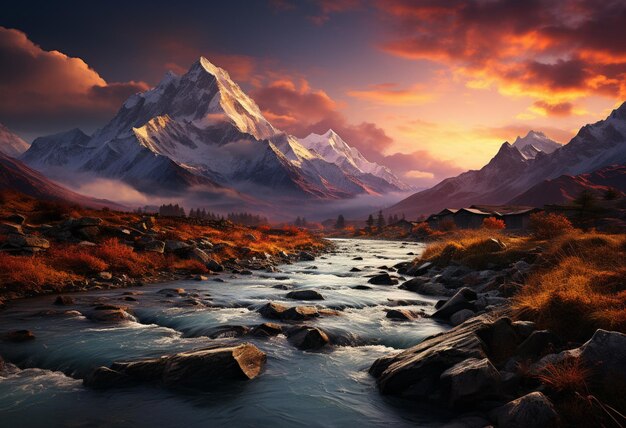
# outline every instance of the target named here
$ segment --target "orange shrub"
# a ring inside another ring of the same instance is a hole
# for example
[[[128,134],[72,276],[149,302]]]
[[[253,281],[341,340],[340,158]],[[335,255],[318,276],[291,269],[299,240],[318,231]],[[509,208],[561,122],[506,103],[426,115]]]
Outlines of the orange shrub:
[[[148,272],[152,269],[160,265],[159,260],[155,260],[160,256],[155,254],[138,254],[130,247],[113,238],[106,240],[98,247],[94,250],[94,255],[107,263],[112,270],[119,271],[127,273],[131,276],[140,276]]]
[[[11,286],[18,287],[23,291],[35,291],[44,286],[50,286],[54,288],[61,288],[64,283],[74,278],[67,273],[50,267],[38,256],[14,256],[0,251],[0,284]]]
[[[177,271],[187,271],[194,274],[199,274],[208,273],[208,268],[201,262],[197,260],[180,259],[174,256],[169,255],[165,260],[164,264],[167,269],[172,272]]]
[[[486,229],[495,230],[500,230],[505,229],[506,226],[504,220],[495,218],[496,217],[488,217],[483,220],[482,227]]]
[[[54,248],[49,251],[49,256],[52,264],[56,269],[63,270],[68,270],[75,273],[82,274],[91,274],[105,271],[108,267],[107,263],[94,255],[89,253],[87,249],[75,247],[76,246],[65,246],[67,247]]]
[[[565,234],[573,230],[573,227],[571,223],[565,216],[557,214],[540,212],[538,213],[531,214],[530,219],[530,230],[535,237],[539,239],[551,239]]]

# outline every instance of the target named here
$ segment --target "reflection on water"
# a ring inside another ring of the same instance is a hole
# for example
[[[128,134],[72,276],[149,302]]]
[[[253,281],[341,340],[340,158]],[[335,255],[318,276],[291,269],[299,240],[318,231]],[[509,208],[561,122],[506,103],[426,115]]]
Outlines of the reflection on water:
[[[87,314],[95,301],[127,306],[138,321],[115,324],[94,323],[83,316],[65,316],[41,312],[58,310],[50,296],[16,302],[0,316],[0,332],[26,328],[35,332],[36,340],[21,344],[0,343],[0,355],[26,370],[12,370],[0,379],[0,412],[3,426],[38,427],[68,426],[73,427],[238,426],[437,426],[437,419],[430,410],[405,401],[381,396],[367,370],[376,358],[418,343],[427,336],[445,328],[428,318],[406,323],[388,320],[384,309],[394,300],[412,300],[407,308],[432,312],[434,300],[393,286],[373,286],[365,291],[352,288],[367,283],[367,276],[379,272],[381,266],[409,260],[408,252],[420,253],[422,244],[360,240],[336,240],[338,251],[313,261],[282,266],[279,273],[258,272],[251,276],[220,275],[224,281],[181,281],[137,288],[136,301],[125,301],[122,293],[129,290],[111,290],[74,294],[75,304],[61,309],[74,309]],[[243,340],[251,342],[268,354],[267,366],[261,376],[249,382],[235,384],[210,393],[172,391],[150,386],[104,391],[84,389],[80,378],[97,366],[110,364],[114,361],[161,355],[222,342],[229,343]],[[312,304],[341,310],[341,315],[324,317],[306,322],[324,329],[339,345],[318,352],[303,352],[292,347],[283,335],[265,340],[253,337],[212,339],[208,337],[220,326],[254,326],[266,321],[255,310],[270,300],[288,305]],[[324,301],[306,302],[290,300],[285,297],[288,291],[313,288],[324,296]],[[165,288],[184,288],[188,295],[181,297],[158,292]],[[349,272],[355,266],[362,272]],[[352,260],[359,255],[364,260]]]

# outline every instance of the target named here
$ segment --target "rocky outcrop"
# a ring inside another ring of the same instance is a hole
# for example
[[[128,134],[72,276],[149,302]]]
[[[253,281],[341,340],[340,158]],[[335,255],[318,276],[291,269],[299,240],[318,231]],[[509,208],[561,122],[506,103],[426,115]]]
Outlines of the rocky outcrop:
[[[118,387],[147,382],[160,384],[169,387],[177,387],[210,390],[214,389],[224,382],[248,380],[254,379],[261,373],[266,361],[266,354],[251,344],[245,343],[237,346],[222,347],[184,352],[152,359],[113,363],[110,367],[100,367],[84,379],[84,385],[95,388],[105,388]]]
[[[550,400],[542,392],[532,392],[524,396],[514,400],[497,409],[492,412],[492,418],[498,427],[509,428],[553,428],[558,426],[558,416]]]

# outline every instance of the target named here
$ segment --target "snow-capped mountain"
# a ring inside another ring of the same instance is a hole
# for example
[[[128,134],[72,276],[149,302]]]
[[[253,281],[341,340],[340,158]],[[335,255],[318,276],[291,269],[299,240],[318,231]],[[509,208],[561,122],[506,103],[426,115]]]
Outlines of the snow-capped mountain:
[[[199,186],[212,188],[227,187],[259,197],[291,196],[321,198],[343,198],[365,193],[376,193],[399,188],[382,178],[375,186],[359,175],[346,170],[304,147],[297,139],[278,130],[264,117],[259,108],[230,78],[226,71],[214,65],[204,58],[200,58],[185,75],[179,76],[169,72],[155,88],[132,96],[124,103],[114,118],[91,137],[75,131],[37,139],[21,159],[35,168],[61,178],[69,172],[83,172],[122,180],[145,192],[158,193],[164,190],[179,191]]]
[[[414,218],[420,215],[434,213],[446,208],[458,208],[475,204],[502,204],[507,203],[539,183],[565,175],[578,175],[592,172],[609,165],[626,165],[626,102],[606,119],[590,125],[585,125],[570,142],[549,153],[538,150],[534,157],[523,154],[517,147],[528,150],[531,145],[535,152],[538,148],[536,143],[512,145],[505,142],[496,155],[488,164],[479,170],[472,170],[455,177],[446,179],[432,188],[414,194],[386,210],[387,213],[403,213]]]
[[[534,159],[539,152],[547,154],[551,153],[561,147],[562,145],[547,137],[543,132],[530,130],[525,137],[518,136],[512,146],[516,148],[528,159]]]
[[[344,170],[358,177],[363,181],[367,183],[381,180],[390,184],[398,190],[411,190],[409,186],[399,180],[392,172],[389,168],[367,160],[355,147],[350,147],[334,130],[330,129],[323,135],[312,133],[306,137],[299,140],[302,146],[319,155],[328,162],[335,164]]]
[[[27,143],[21,138],[15,134],[4,125],[0,123],[0,152],[12,157],[16,157],[20,155],[26,151],[29,147],[28,143]]]

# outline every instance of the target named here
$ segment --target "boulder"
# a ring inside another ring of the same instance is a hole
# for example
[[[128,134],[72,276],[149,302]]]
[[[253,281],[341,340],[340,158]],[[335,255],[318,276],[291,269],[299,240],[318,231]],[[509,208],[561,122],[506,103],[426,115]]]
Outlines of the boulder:
[[[350,269],[350,272],[361,272],[362,270],[356,267],[354,267]]]
[[[522,341],[513,327],[510,319],[506,317],[502,317],[493,322],[488,328],[481,328],[476,331],[477,335],[482,339],[486,346],[489,357],[494,363],[498,364],[507,360],[514,354],[518,346]]]
[[[583,365],[591,369],[592,377],[594,382],[615,393],[626,393],[626,335],[615,331],[609,331],[598,329],[594,334],[591,339],[580,347],[580,360]]]
[[[263,337],[268,337],[275,336],[282,333],[282,328],[279,324],[273,323],[264,323],[259,325],[252,329],[250,333],[254,336]]]
[[[391,277],[388,273],[384,273],[375,276],[369,279],[368,282],[369,283],[377,285],[395,285],[399,283],[398,279]]]
[[[434,265],[430,262],[425,262],[423,263],[418,265],[414,265],[407,268],[405,274],[411,276],[418,276],[423,275]]]
[[[382,393],[408,396],[418,399],[427,399],[441,395],[441,386],[440,377],[444,371],[469,358],[481,360],[487,357],[482,340],[475,333],[476,329],[489,326],[490,322],[482,317],[478,317],[469,322],[438,335],[427,338],[417,345],[397,354],[380,358],[370,367],[369,371],[376,379],[377,385]]]
[[[476,315],[472,310],[468,309],[460,309],[462,310],[458,311],[451,315],[450,319],[450,323],[454,326],[456,326],[461,324],[469,319],[470,319]]]
[[[158,240],[154,240],[144,244],[143,249],[144,251],[149,252],[153,252],[161,254],[163,254],[165,250],[165,242],[163,241]]]
[[[212,339],[225,338],[233,338],[240,337],[248,333],[251,329],[250,327],[238,325],[223,325],[211,329],[207,336]]]
[[[560,342],[559,338],[553,333],[547,330],[536,330],[518,346],[515,352],[516,357],[524,359],[529,359],[536,360],[536,358],[543,356],[554,351],[555,345],[558,345]]]
[[[33,235],[9,234],[6,242],[11,246],[19,248],[44,249],[48,249],[50,245],[49,241],[43,238]]]
[[[393,320],[406,321],[411,321],[420,318],[422,314],[416,311],[405,309],[386,309],[386,317]]]
[[[515,428],[550,428],[558,426],[558,416],[551,402],[543,393],[535,391],[508,403],[503,406],[496,409],[490,414],[498,427]]]
[[[190,245],[183,241],[175,240],[166,240],[165,243],[165,251],[168,252],[174,252],[182,250],[184,250],[190,247]]]
[[[104,221],[100,218],[96,217],[80,217],[82,218],[73,219],[71,222],[71,227],[74,228],[81,228],[99,226]]]
[[[319,328],[306,326],[299,326],[287,331],[287,335],[289,342],[299,349],[304,350],[313,350],[322,348],[330,342],[327,334]]]
[[[298,259],[301,261],[313,261],[315,260],[315,256],[314,255],[310,253],[305,251],[301,251],[298,256]]]
[[[360,290],[372,290],[372,287],[365,285],[357,285],[350,288]]]
[[[474,310],[475,308],[472,302],[476,300],[477,296],[475,292],[467,287],[463,287],[456,293],[434,313],[432,315],[433,318],[444,319],[449,319],[451,315],[463,309],[467,309]]]
[[[337,315],[340,314],[336,311],[328,309],[321,309],[311,306],[300,306],[288,307],[274,302],[270,302],[258,309],[258,311],[263,317],[271,319],[290,320],[294,321],[310,319],[324,315]]]
[[[87,226],[81,228],[76,231],[76,235],[81,239],[83,239],[89,241],[95,241],[98,237],[100,234],[100,228],[97,226]]]
[[[324,300],[324,297],[318,292],[314,290],[297,290],[287,293],[286,296],[287,298],[297,300]]]
[[[206,267],[210,270],[214,272],[222,272],[224,269],[224,267],[213,259],[209,259],[206,263]]]
[[[443,286],[443,284],[434,282],[430,282],[430,279],[425,277],[417,277],[403,283],[399,288],[405,289],[411,291],[426,295],[433,296],[450,296],[455,292]]]
[[[192,260],[196,260],[206,265],[211,259],[210,258],[206,252],[196,247],[192,247],[186,252],[186,256],[187,258]]]
[[[54,302],[55,305],[62,305],[60,306],[70,305],[74,304],[74,299],[70,296],[57,296]]]
[[[100,367],[84,380],[84,385],[95,388],[104,388],[125,386],[131,383],[138,383],[145,382],[158,383],[168,387],[180,387],[204,390],[210,390],[214,389],[226,381],[247,380],[253,379],[261,373],[266,360],[266,355],[255,346],[247,343],[236,346],[222,347],[184,352],[152,359],[113,363],[110,368]]]
[[[3,340],[8,342],[19,343],[30,341],[35,339],[35,336],[32,331],[28,330],[14,330],[16,331],[11,331],[2,336]]]
[[[500,379],[500,373],[487,358],[479,359],[473,358],[469,358],[456,364],[442,373],[440,379],[442,383],[442,388],[450,406],[455,407],[474,403],[488,398],[497,396]]]
[[[164,288],[166,289],[162,289],[157,292],[158,294],[169,295],[181,295],[185,294],[185,289],[181,288]]]
[[[87,318],[93,321],[98,322],[117,322],[130,321],[137,322],[136,318],[128,313],[125,309],[113,307],[109,308],[104,306],[100,306],[95,308],[95,309],[87,314]]]

